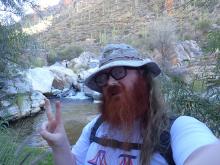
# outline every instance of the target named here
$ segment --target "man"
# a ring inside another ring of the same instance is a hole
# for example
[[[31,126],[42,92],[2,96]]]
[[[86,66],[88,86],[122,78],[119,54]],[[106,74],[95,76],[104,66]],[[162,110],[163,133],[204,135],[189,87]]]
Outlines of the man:
[[[51,115],[49,101],[46,102],[46,109],[48,121],[42,125],[41,134],[51,147],[53,152],[55,164],[64,165],[72,164],[115,165],[131,165],[136,164],[159,165],[175,164],[179,165],[186,164],[201,165],[205,164],[220,165],[220,142],[205,125],[192,117],[182,116],[178,118],[172,123],[168,118],[165,110],[166,108],[159,93],[156,84],[155,77],[159,75],[161,71],[157,64],[149,59],[144,60],[140,58],[137,50],[126,44],[109,44],[103,50],[99,68],[96,72],[91,75],[86,79],[85,84],[90,88],[98,92],[102,93],[103,96],[100,108],[100,115],[98,116],[85,126],[80,137],[71,150],[63,125],[61,118],[61,112],[60,103],[56,103],[56,111],[55,118]]]

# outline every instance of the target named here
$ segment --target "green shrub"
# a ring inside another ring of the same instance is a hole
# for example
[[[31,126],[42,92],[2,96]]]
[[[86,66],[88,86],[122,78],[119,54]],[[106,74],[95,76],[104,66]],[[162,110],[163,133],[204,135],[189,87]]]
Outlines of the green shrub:
[[[8,123],[8,122],[1,119],[0,132],[0,164],[7,165],[19,165],[17,164],[24,165],[31,165],[29,164],[36,165],[52,165],[52,156],[50,152],[42,149],[37,148],[33,148],[26,145],[27,142],[25,141],[21,143],[17,142],[19,141],[18,139],[19,133],[7,127]]]
[[[21,27],[17,25],[11,26],[2,26],[0,23],[0,53],[1,51],[0,66],[1,66],[0,75],[6,73],[4,74],[9,74],[11,69],[8,65],[9,62],[17,65],[24,66],[25,62],[21,57],[22,57],[22,52],[27,46],[28,36],[22,32],[22,31]]]
[[[207,89],[207,93],[212,93],[206,96],[202,96],[202,95],[203,94],[198,92],[193,89],[193,85],[189,85],[185,83],[180,79],[177,78],[177,77],[169,79],[162,77],[162,80],[163,86],[162,90],[165,95],[166,100],[170,107],[172,112],[175,114],[180,115],[186,115],[195,117],[201,121],[207,124],[217,136],[220,136],[220,130],[219,126],[220,120],[220,112],[219,114],[220,104],[220,91],[216,90],[211,90],[214,88],[211,88]],[[219,100],[215,100],[210,96],[215,96],[215,98]]]
[[[203,90],[204,90],[204,81],[200,80],[194,80],[192,84],[192,88],[196,93],[198,91],[199,92]]]
[[[31,56],[30,60],[31,64],[35,67],[41,67],[46,65],[45,60],[43,58]]]
[[[109,39],[109,38],[106,32],[104,31],[105,32],[100,32],[99,35],[98,40],[100,44],[104,45],[108,43]]]
[[[57,55],[58,59],[62,61],[63,60],[70,60],[79,56],[83,51],[84,50],[80,47],[75,45],[70,45],[66,47],[59,51],[58,51]]]
[[[24,94],[17,94],[15,97],[15,102],[20,109],[22,108],[25,96]]]
[[[213,31],[209,32],[207,38],[207,42],[204,48],[206,51],[213,52],[217,50],[217,49],[220,50],[220,30],[216,31]]]
[[[211,20],[209,19],[202,19],[198,21],[196,25],[196,29],[197,29],[203,32],[204,33],[209,31],[211,24]]]
[[[57,55],[56,51],[52,50],[51,51],[50,49],[47,57],[47,61],[49,65],[55,63],[57,60]]]
[[[212,12],[216,5],[217,5],[218,1],[219,0],[194,0],[190,2],[194,4],[194,6],[204,9],[208,9],[210,13],[211,12]]]

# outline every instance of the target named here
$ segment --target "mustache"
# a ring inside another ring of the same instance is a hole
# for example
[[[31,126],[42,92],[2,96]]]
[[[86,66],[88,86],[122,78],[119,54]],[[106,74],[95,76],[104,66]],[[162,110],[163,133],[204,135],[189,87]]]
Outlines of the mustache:
[[[114,84],[107,86],[106,91],[106,93],[107,96],[112,96],[121,92],[123,91],[121,90],[123,90],[121,85],[117,84]]]

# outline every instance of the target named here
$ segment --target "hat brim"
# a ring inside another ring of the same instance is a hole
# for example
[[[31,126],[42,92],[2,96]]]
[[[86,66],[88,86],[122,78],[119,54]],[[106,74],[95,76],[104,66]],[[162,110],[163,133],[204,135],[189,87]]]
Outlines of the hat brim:
[[[95,77],[96,77],[98,73],[107,69],[118,66],[125,66],[132,67],[136,68],[143,67],[151,73],[152,73],[153,77],[154,77],[158,76],[161,72],[161,70],[157,64],[149,59],[145,59],[147,60],[127,60],[129,61],[122,60],[114,61],[109,63],[102,66],[97,70],[85,79],[85,85],[89,87],[91,89],[100,93],[101,93],[101,88],[98,86],[97,85],[95,81]]]

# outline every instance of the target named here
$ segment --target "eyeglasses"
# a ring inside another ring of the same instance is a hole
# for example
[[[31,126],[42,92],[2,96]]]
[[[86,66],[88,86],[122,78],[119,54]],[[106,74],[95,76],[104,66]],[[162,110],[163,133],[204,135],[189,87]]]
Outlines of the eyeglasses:
[[[103,72],[96,76],[95,80],[96,84],[100,87],[104,87],[107,83],[110,75],[116,80],[118,80],[122,79],[127,75],[127,71],[128,67],[120,66],[121,67],[116,67],[112,68],[109,72]]]

